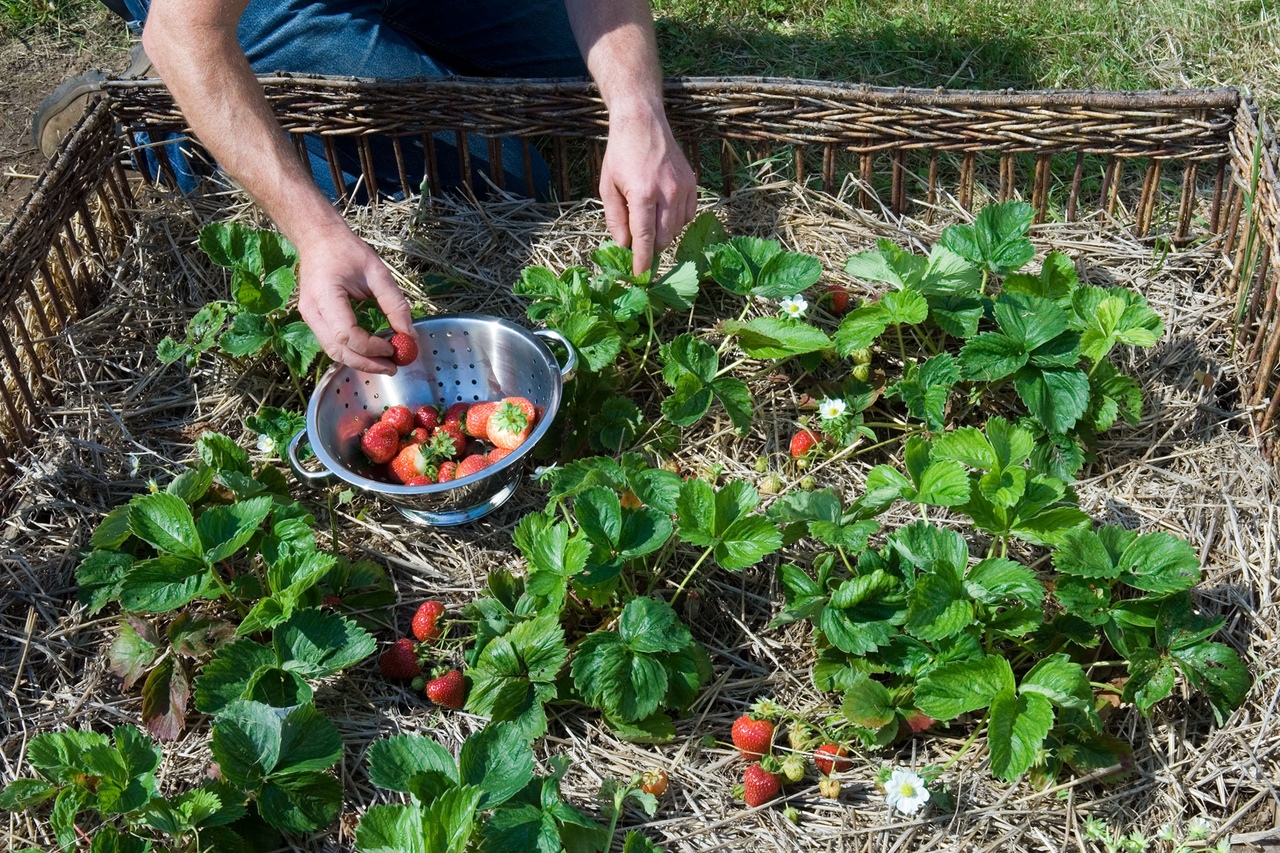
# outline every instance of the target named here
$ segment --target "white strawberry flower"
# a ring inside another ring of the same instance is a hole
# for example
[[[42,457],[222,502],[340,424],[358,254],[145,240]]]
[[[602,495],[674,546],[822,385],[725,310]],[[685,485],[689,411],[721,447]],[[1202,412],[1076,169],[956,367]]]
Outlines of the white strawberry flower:
[[[269,455],[275,452],[276,446],[275,440],[271,436],[264,434],[260,434],[257,440],[257,450],[264,455]]]
[[[799,318],[804,315],[808,307],[808,302],[801,296],[797,295],[782,299],[779,304],[780,309],[783,315],[792,318]]]
[[[818,406],[818,411],[821,418],[825,420],[832,420],[843,416],[846,410],[847,406],[843,400],[826,398],[822,400]]]
[[[929,799],[929,794],[921,777],[913,771],[897,768],[892,771],[889,780],[885,783],[886,799],[889,806],[905,814],[916,814]]]

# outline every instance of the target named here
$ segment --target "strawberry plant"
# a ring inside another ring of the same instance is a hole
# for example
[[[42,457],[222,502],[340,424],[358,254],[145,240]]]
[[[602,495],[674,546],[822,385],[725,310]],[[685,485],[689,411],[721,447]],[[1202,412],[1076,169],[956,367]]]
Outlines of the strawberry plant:
[[[363,816],[356,834],[356,849],[365,853],[376,851],[500,851],[520,849],[562,850],[574,853],[603,850],[608,833],[585,814],[563,802],[558,785],[569,765],[562,757],[551,760],[552,773],[538,777],[529,740],[517,726],[495,722],[465,740],[457,758],[432,739],[417,735],[402,735],[377,741],[368,749],[369,778],[381,788],[410,795],[409,805],[376,805]]]
[[[204,352],[215,350],[234,359],[256,356],[269,348],[285,363],[303,405],[307,400],[300,381],[323,351],[317,340],[290,302],[296,288],[297,252],[288,241],[275,232],[250,228],[240,223],[213,223],[202,228],[198,244],[213,263],[230,270],[231,300],[208,302],[190,322],[183,342],[166,337],[158,347],[158,359],[167,364],[183,359],[190,366]]]
[[[10,810],[33,808],[54,797],[51,821],[60,845],[66,849],[88,835],[79,829],[83,814],[95,814],[100,823],[90,829],[92,853],[148,852],[154,847],[181,853],[205,853],[244,848],[247,838],[265,846],[275,846],[280,840],[272,825],[285,819],[267,822],[260,818],[248,792],[223,781],[209,781],[181,795],[159,797],[154,772],[161,756],[148,742],[140,741],[132,728],[122,727],[115,729],[116,749],[112,749],[101,734],[75,731],[46,735],[39,746],[34,740],[28,758],[44,779],[17,779],[0,794],[0,807]],[[294,804],[277,796],[277,805]],[[301,791],[304,797],[315,792]]]

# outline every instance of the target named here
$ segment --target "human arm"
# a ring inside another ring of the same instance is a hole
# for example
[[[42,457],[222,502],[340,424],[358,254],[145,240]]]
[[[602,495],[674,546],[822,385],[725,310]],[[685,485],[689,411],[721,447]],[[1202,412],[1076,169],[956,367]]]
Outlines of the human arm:
[[[369,246],[358,238],[315,185],[309,167],[301,161],[274,116],[236,37],[236,26],[248,0],[152,0],[143,34],[144,47],[194,132],[228,174],[234,176],[297,249],[300,257],[299,311],[331,358],[365,372],[393,374],[392,348],[387,340],[371,336],[357,326],[350,299],[376,298],[395,330],[413,335],[410,309],[389,271]]]
[[[600,192],[608,228],[617,242],[632,247],[636,276],[651,266],[653,252],[668,245],[684,225],[696,215],[697,192],[694,175],[668,124],[662,104],[662,81],[650,8],[647,0],[565,0],[573,32],[609,112],[609,133],[601,171]]]

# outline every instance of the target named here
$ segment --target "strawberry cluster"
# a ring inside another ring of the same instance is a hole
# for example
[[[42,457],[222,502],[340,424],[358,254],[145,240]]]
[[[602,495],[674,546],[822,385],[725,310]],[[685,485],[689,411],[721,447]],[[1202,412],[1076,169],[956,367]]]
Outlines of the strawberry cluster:
[[[466,681],[460,669],[445,666],[436,668],[429,678],[424,676],[423,659],[428,653],[427,648],[440,640],[446,630],[442,620],[446,610],[440,601],[428,600],[420,605],[413,618],[411,626],[413,637],[400,637],[379,657],[379,667],[384,677],[393,680],[411,680],[415,689],[422,689],[429,700],[443,708],[460,709],[465,705],[467,690]]]
[[[806,770],[806,754],[815,742],[819,744],[812,754],[812,760],[819,773],[819,792],[824,797],[839,798],[841,785],[831,774],[850,770],[853,764],[844,746],[822,738],[814,739],[806,726],[775,703],[763,698],[753,706],[751,713],[741,715],[732,725],[731,740],[743,758],[753,762],[745,769],[739,794],[749,807],[757,807],[777,797],[784,783],[797,783],[804,778]],[[787,719],[790,752],[780,759],[773,754],[777,726],[774,720],[780,717]]]
[[[435,406],[423,405],[414,410],[402,405],[388,407],[378,422],[370,426],[361,436],[361,446],[368,459],[377,465],[387,465],[386,478],[388,482],[412,486],[420,486],[446,482],[471,475],[502,459],[526,440],[538,420],[537,408],[524,397],[508,397],[503,400],[453,404],[442,414]]]

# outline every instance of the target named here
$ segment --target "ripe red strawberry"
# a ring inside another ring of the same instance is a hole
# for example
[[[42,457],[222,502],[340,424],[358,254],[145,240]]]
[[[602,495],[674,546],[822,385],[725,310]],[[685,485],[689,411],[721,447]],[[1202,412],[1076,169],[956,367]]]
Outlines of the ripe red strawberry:
[[[388,407],[384,411],[380,421],[390,423],[396,428],[399,435],[404,436],[410,434],[414,426],[414,418],[408,407],[400,405]]]
[[[361,437],[361,446],[366,455],[373,463],[380,464],[391,461],[399,450],[400,442],[400,436],[395,426],[385,422],[379,422],[369,427]]]
[[[531,426],[536,423],[538,415],[536,407],[527,399],[522,397],[506,397],[501,402],[506,403],[510,403],[518,406],[524,414]]]
[[[419,353],[417,342],[407,334],[401,333],[395,333],[390,340],[394,351],[392,359],[397,366],[406,366],[417,360]]]
[[[408,486],[423,486],[435,484],[437,481],[431,477],[426,475],[422,475],[413,478],[404,484]]]
[[[759,763],[749,765],[744,771],[743,782],[744,787],[743,791],[746,804],[751,807],[757,807],[773,799],[780,791],[780,780],[778,776],[764,769]]]
[[[439,455],[445,458],[457,457],[462,454],[466,446],[466,439],[457,423],[450,423],[446,421],[435,429],[432,437],[431,448]]]
[[[511,451],[501,448],[495,448],[485,455],[491,465],[510,455]]]
[[[642,791],[655,797],[660,797],[664,794],[668,787],[669,781],[667,773],[661,769],[647,770],[642,776],[640,787]]]
[[[434,456],[427,447],[417,444],[412,444],[400,451],[391,464],[392,473],[402,484],[408,484],[417,477],[430,476],[434,479],[438,469],[434,462]]]
[[[449,424],[461,425],[465,420],[470,404],[463,402],[458,402],[448,407],[444,417],[444,423]]]
[[[841,746],[831,743],[824,743],[814,751],[814,763],[821,774],[830,775],[833,771],[844,772],[852,769],[852,761],[847,758],[847,751]]]
[[[830,303],[832,312],[836,314],[844,314],[848,309],[850,298],[849,292],[842,286],[835,284],[831,284],[826,287],[826,291],[830,296]]]
[[[440,616],[446,611],[441,601],[429,600],[422,603],[416,611],[411,623],[411,631],[420,642],[429,642],[438,639],[442,633],[439,623]]]
[[[424,405],[417,408],[415,412],[415,423],[420,427],[425,429],[429,432],[434,430],[436,426],[440,423],[440,414],[438,409],[432,406]]]
[[[428,442],[431,434],[428,429],[421,427],[415,427],[409,434],[407,438],[412,444],[424,444]]]
[[[759,720],[745,714],[737,719],[733,724],[731,732],[732,741],[744,757],[751,758],[762,756],[770,752],[775,728],[774,724],[767,720]]]
[[[472,404],[466,413],[464,426],[467,434],[482,440],[487,440],[488,421],[500,403],[489,401]]]
[[[504,400],[489,418],[488,425],[488,440],[498,447],[509,450],[514,450],[527,438],[532,429],[532,422],[529,417],[518,404]]]
[[[450,461],[445,461],[440,464],[437,480],[438,483],[443,483],[455,479],[455,475],[457,463]]]
[[[380,669],[384,677],[391,679],[411,679],[421,674],[422,668],[418,661],[415,644],[411,638],[400,638],[386,651],[382,654],[379,660]]]
[[[806,455],[811,449],[819,444],[821,440],[817,433],[808,429],[801,429],[791,438],[789,449],[792,456],[797,458]]]
[[[443,675],[428,682],[425,688],[425,692],[428,699],[437,705],[452,709],[460,709],[464,706],[466,697],[466,684],[462,673],[455,669],[448,672]]]
[[[460,479],[471,475],[487,467],[491,464],[488,458],[479,454],[472,454],[461,461],[457,466],[454,472],[454,478]]]

